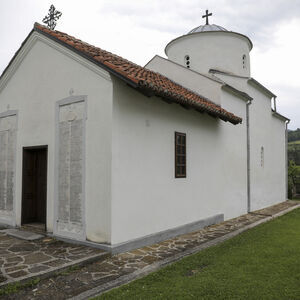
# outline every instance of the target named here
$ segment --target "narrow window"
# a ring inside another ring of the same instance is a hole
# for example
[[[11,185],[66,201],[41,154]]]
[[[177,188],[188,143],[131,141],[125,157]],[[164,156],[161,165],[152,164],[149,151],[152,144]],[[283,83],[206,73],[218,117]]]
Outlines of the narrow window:
[[[243,69],[246,69],[246,55],[244,54],[242,58],[242,61]]]
[[[264,167],[264,148],[262,145],[261,150],[261,167]]]
[[[186,55],[184,59],[185,60],[185,64],[187,68],[190,68],[190,56],[188,55]]]
[[[175,178],[185,178],[186,176],[186,134],[184,133],[175,132]]]

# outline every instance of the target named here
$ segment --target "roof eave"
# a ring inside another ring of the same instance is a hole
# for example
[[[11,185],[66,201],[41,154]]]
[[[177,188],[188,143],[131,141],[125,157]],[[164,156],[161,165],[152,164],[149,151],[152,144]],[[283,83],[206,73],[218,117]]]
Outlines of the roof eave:
[[[44,31],[38,27],[43,25],[35,23],[33,28],[21,45],[3,72],[0,77],[0,82],[3,77],[17,56],[32,34],[35,32],[57,43],[80,56],[91,62],[106,71],[120,79],[131,87],[134,88],[146,96],[150,97],[154,95],[160,97],[169,103],[176,103],[188,109],[191,108],[201,112],[204,112],[215,118],[219,118],[226,122],[228,121],[234,125],[238,124],[242,122],[241,118],[221,108],[212,108],[209,104],[207,105],[204,103],[198,102],[183,95],[176,94],[167,92],[158,87],[144,86],[142,85],[146,82],[137,78],[131,78],[131,76],[127,76],[122,74],[122,72],[115,70],[108,65],[97,60],[93,56],[79,50],[49,33]],[[207,102],[210,100],[203,100]]]
[[[240,78],[245,79],[249,79],[249,77],[247,76],[243,76],[234,74],[229,72],[223,71],[216,69],[209,69],[209,73],[215,74],[219,74],[227,76]]]
[[[11,59],[6,67],[3,71],[0,77],[0,82],[4,76],[15,59],[20,52],[23,47],[30,37],[34,31],[34,28],[33,28],[22,43],[18,50],[16,51],[14,55]]]
[[[172,97],[166,92],[162,90],[154,90],[150,88],[147,84],[142,81],[139,84],[139,90],[143,91],[143,95],[144,94],[148,96],[156,96],[161,98],[170,104],[173,103],[179,104],[185,108],[190,108],[202,113],[206,113],[211,116],[215,118],[219,118],[225,122],[229,122],[235,125],[242,123],[242,118],[233,115],[229,116],[221,112],[208,109],[205,105],[201,105],[200,103],[194,103],[191,101],[186,100],[188,99],[182,99],[182,97],[177,97],[176,95],[172,95]]]

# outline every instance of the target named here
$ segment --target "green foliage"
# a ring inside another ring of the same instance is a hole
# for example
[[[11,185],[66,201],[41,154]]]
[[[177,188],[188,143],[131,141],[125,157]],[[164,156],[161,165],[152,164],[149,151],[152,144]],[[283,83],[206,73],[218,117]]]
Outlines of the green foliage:
[[[288,170],[288,198],[292,200],[293,196],[296,192],[297,185],[299,185],[300,183],[300,166],[297,166],[293,160],[291,160],[289,161]]]
[[[34,279],[22,284],[18,282],[6,285],[6,286],[0,289],[0,296],[9,295],[16,293],[21,289],[26,288],[32,287],[36,285],[40,282],[40,278],[35,278],[37,279]]]
[[[300,175],[298,166],[297,166],[293,160],[291,160],[289,161],[288,172],[288,176],[290,177],[293,184],[296,184],[296,180],[298,175]]]
[[[299,128],[293,131],[291,130],[288,131],[288,142],[298,141],[299,140],[300,142],[300,128]]]
[[[288,143],[289,141],[288,148],[288,158],[289,160],[293,160],[296,164],[296,165],[300,165],[300,128],[296,129],[298,130],[293,131],[289,130],[288,133]]]
[[[293,160],[296,164],[296,165],[300,165],[300,141],[296,141],[288,144],[288,158],[289,160]]]
[[[75,265],[75,266],[68,267],[68,268],[56,274],[59,275],[65,275],[63,276],[68,275],[71,273],[80,269],[80,266]]]
[[[300,129],[298,128],[297,130],[288,132],[288,138],[289,142],[288,147],[288,160],[295,162],[292,164],[289,163],[288,191],[288,195],[289,199],[293,199],[291,198],[296,194],[300,194]]]
[[[217,246],[209,248],[179,261],[145,277],[104,294],[96,299],[230,299],[300,299],[300,240],[299,236],[300,220],[300,208],[283,216],[249,230]]]

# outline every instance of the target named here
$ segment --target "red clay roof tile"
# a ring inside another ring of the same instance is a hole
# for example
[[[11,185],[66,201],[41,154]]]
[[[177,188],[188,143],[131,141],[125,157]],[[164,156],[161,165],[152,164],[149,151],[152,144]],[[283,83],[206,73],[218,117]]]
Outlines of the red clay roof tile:
[[[36,23],[33,29],[57,41],[71,49],[97,63],[97,62],[106,67],[107,71],[119,76],[124,80],[132,84],[135,88],[148,95],[156,95],[170,102],[178,103],[185,107],[194,109],[201,112],[205,112],[214,117],[217,117],[225,121],[229,121],[233,124],[237,124],[242,122],[241,118],[229,112],[207,99],[189,90],[160,74],[144,68],[125,59],[75,38],[66,34],[66,33],[51,30],[46,27]]]

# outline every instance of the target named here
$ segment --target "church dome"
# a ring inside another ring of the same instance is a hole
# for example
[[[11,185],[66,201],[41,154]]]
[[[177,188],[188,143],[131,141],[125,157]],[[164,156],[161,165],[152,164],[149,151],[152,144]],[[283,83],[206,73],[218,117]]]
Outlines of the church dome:
[[[211,69],[220,70],[224,72],[231,73],[239,76],[248,77],[250,76],[250,57],[249,53],[252,48],[252,42],[248,37],[242,34],[225,29],[225,28],[215,24],[209,24],[207,20],[205,24],[196,27],[185,34],[176,38],[168,43],[164,50],[169,59],[194,71],[206,74],[210,72]],[[207,18],[210,14],[206,14]]]
[[[200,32],[218,31],[227,31],[227,29],[225,29],[225,28],[215,24],[208,24],[206,25],[201,25],[195,28],[188,32],[188,34],[190,34]]]

